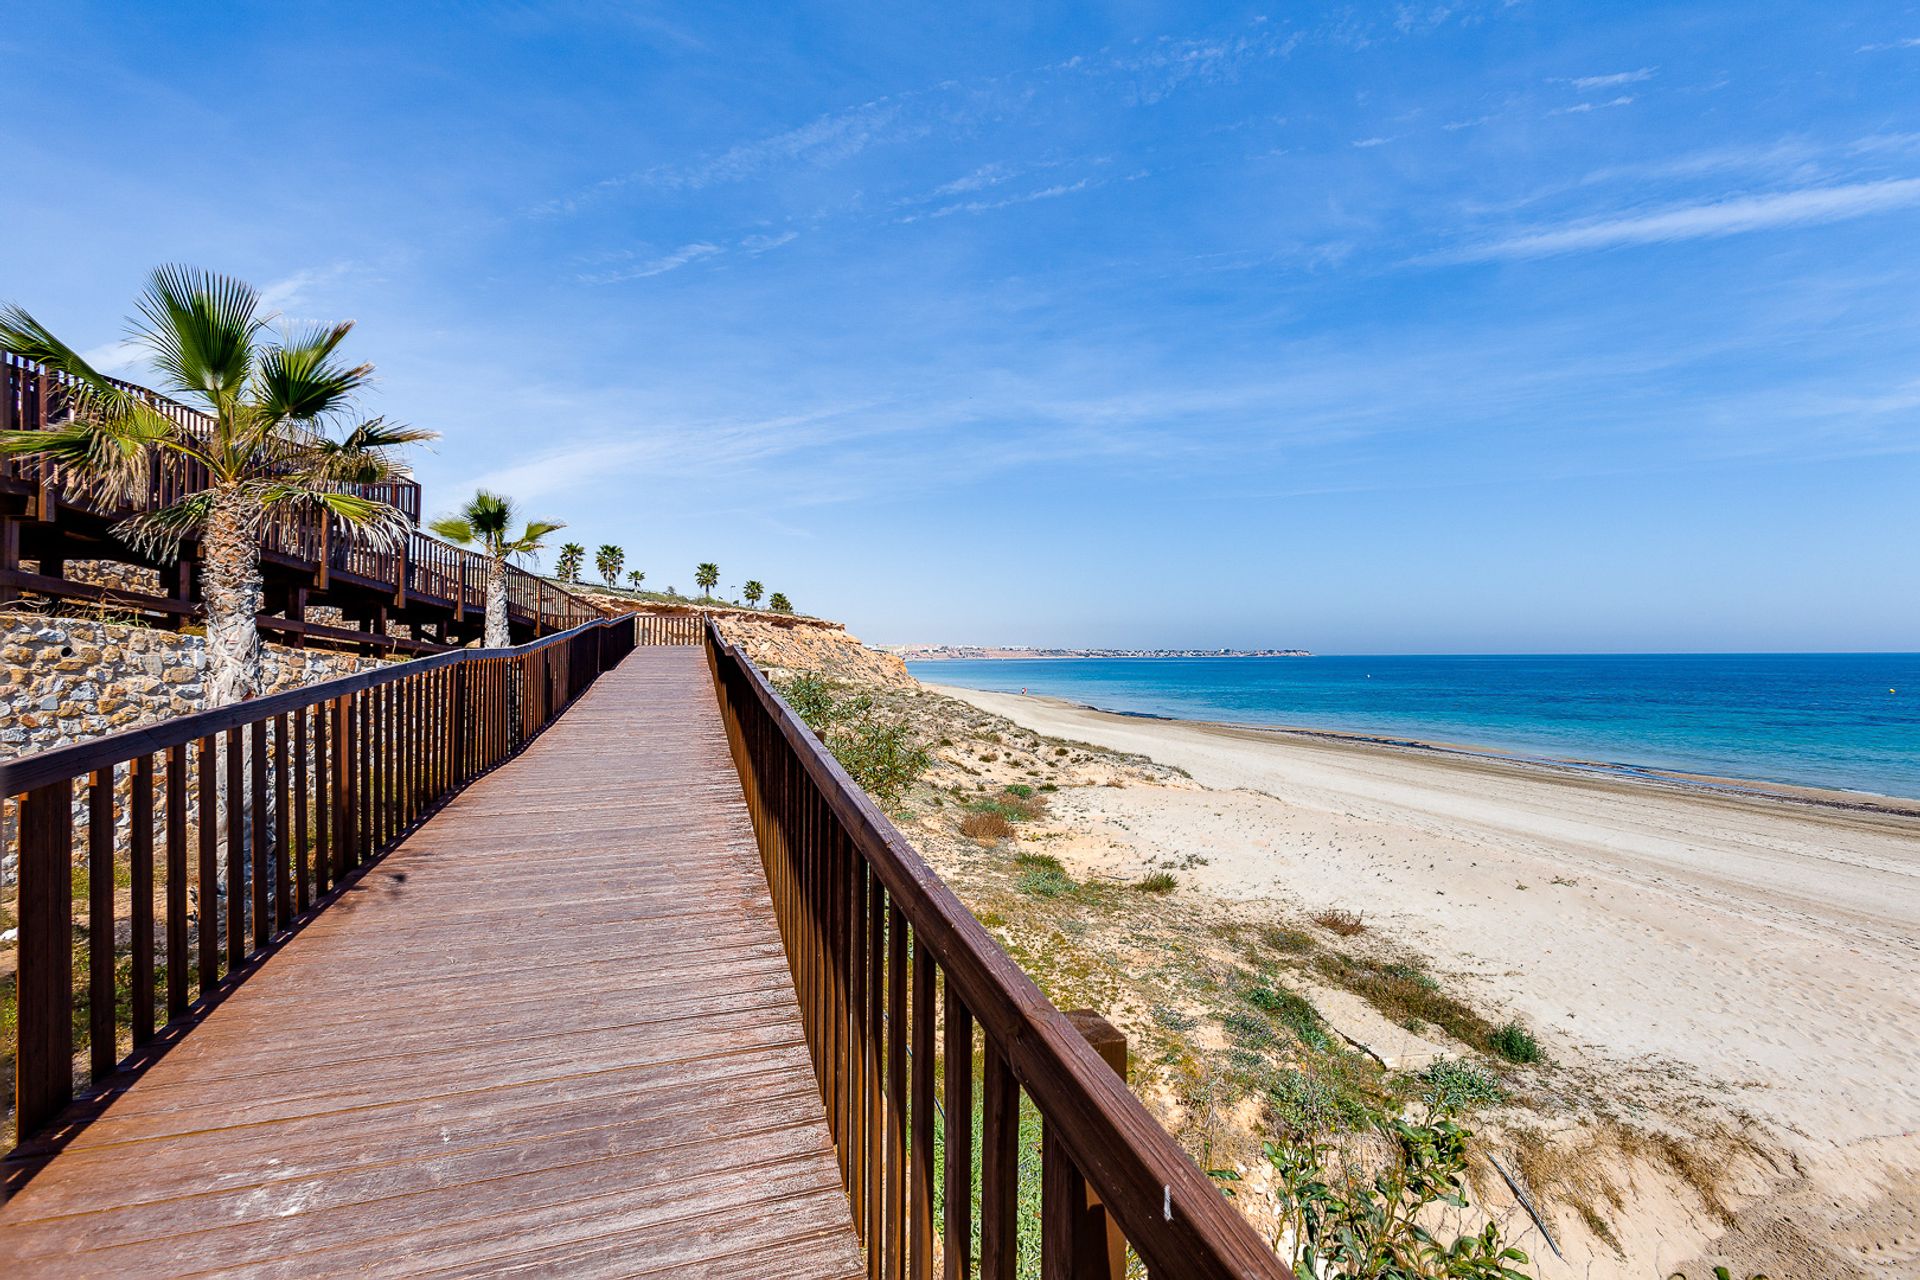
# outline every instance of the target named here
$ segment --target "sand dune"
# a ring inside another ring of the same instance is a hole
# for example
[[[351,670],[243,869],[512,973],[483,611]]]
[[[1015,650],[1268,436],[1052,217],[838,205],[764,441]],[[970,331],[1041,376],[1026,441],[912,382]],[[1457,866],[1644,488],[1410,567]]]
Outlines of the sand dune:
[[[1422,952],[1489,1008],[1521,1016],[1560,1060],[1584,1062],[1638,1105],[1695,1098],[1722,1107],[1767,1148],[1779,1151],[1834,1222],[1888,1235],[1869,1274],[1914,1274],[1920,1247],[1893,1211],[1920,1189],[1920,804],[1859,805],[1839,793],[1751,795],[1447,752],[1099,713],[1059,701],[947,688],[941,691],[1044,733],[1142,754],[1189,771],[1198,788],[1090,789],[1071,801],[1118,861],[1179,848],[1209,859],[1186,875],[1218,896],[1363,911],[1371,928]]]

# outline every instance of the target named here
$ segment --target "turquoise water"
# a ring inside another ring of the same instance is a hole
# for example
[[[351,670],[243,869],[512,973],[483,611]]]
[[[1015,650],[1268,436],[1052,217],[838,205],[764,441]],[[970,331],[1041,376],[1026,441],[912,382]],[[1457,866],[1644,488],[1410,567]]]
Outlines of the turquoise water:
[[[927,682],[1052,696],[1112,711],[1267,726],[1320,728],[1400,739],[1449,742],[1626,768],[1664,769],[1920,798],[1920,655],[1632,655],[1315,657],[1298,659],[1100,659],[941,661],[910,664]]]

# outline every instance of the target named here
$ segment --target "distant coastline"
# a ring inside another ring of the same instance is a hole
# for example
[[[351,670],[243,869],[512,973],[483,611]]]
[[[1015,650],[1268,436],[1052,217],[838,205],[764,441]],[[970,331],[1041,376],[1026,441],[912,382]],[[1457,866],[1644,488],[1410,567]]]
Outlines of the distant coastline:
[[[1298,649],[1125,649],[1103,648],[1046,648],[1010,646],[921,645],[920,644],[876,646],[909,661],[1096,659],[1304,658],[1313,656],[1310,651]]]

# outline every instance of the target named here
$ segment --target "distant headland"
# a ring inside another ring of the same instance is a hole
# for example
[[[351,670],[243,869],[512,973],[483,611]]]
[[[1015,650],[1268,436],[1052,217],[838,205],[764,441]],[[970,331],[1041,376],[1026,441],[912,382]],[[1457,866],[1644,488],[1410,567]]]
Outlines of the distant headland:
[[[1102,659],[1125,658],[1301,658],[1313,656],[1309,651],[1299,649],[1097,648],[1046,648],[1019,646],[984,646],[908,644],[877,647],[910,661],[1005,659]]]

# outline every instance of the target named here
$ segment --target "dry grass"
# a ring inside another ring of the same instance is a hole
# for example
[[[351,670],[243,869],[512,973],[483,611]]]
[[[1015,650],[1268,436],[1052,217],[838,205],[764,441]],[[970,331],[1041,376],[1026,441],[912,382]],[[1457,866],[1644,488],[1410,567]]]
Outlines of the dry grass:
[[[1359,914],[1343,909],[1328,909],[1314,916],[1313,923],[1341,937],[1349,937],[1357,935],[1365,931],[1366,925]]]
[[[968,812],[960,822],[961,833],[973,839],[988,842],[993,842],[1014,836],[1014,827],[1008,819],[998,812],[986,811]]]

